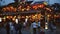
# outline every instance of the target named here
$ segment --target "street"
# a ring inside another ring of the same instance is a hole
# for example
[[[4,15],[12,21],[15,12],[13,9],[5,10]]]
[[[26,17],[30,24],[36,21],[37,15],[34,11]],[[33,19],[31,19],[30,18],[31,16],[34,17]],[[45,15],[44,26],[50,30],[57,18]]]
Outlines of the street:
[[[60,30],[56,30],[58,29],[54,30],[52,33],[50,30],[45,30],[45,34],[57,34],[55,33],[60,34]],[[24,31],[22,28],[22,34],[31,34],[31,33],[29,29],[25,29]],[[6,30],[3,28],[0,29],[0,34],[6,34]],[[15,32],[15,30],[13,34],[17,34]]]
[[[23,30],[22,28],[22,34],[30,34],[29,30],[27,29]],[[2,28],[0,30],[0,34],[6,34],[6,29]],[[14,31],[13,34],[17,34],[15,32],[17,31]]]

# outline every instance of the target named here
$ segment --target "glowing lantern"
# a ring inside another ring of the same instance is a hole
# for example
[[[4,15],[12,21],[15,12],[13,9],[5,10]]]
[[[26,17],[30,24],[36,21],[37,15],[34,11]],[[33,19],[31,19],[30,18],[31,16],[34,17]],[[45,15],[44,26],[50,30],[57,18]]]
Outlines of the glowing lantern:
[[[9,16],[6,17],[9,18]]]
[[[27,11],[30,10],[30,6],[27,6],[27,10],[26,8]]]
[[[23,7],[22,11],[26,10],[24,9]]]
[[[42,4],[37,6],[40,8],[43,8],[45,6]]]
[[[15,21],[15,18],[11,19],[14,21]]]
[[[8,7],[6,7],[7,11],[10,11],[10,8]]]
[[[27,9],[27,11],[31,9],[27,8],[26,11]]]
[[[13,11],[14,10],[13,6],[10,6],[10,10]]]
[[[41,8],[41,5],[37,6]]]
[[[37,9],[38,7],[37,6],[33,6],[33,9]]]
[[[14,17],[10,16],[8,17],[12,18]]]
[[[35,15],[31,15],[31,18],[34,19],[35,19]]]
[[[37,14],[34,15],[37,16]]]
[[[6,11],[6,8],[3,8],[2,11]]]
[[[13,17],[16,18],[16,16]]]
[[[47,17],[50,17],[50,15],[47,15]]]
[[[13,11],[16,12],[17,9],[15,7]]]

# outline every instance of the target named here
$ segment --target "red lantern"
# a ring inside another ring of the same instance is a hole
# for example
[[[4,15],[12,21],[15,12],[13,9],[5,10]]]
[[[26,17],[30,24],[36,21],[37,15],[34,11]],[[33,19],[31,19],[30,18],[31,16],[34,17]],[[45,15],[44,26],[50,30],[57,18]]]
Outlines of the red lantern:
[[[33,9],[37,9],[38,7],[37,6],[33,6]]]
[[[43,8],[44,6],[45,5],[41,4],[37,6],[40,8]]]

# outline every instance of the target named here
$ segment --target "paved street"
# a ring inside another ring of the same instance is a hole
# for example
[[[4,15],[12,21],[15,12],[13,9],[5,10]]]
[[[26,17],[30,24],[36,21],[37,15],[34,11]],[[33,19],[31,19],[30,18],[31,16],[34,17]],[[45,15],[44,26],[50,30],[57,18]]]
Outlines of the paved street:
[[[47,30],[46,29],[45,34],[56,34],[56,30],[55,29],[52,33],[51,30]]]
[[[52,32],[49,30],[45,30],[45,34],[57,34],[55,33],[60,34],[60,30],[55,30]],[[22,34],[32,34],[29,32],[31,31],[27,29],[23,30],[22,28]],[[3,27],[0,31],[0,34],[6,34],[6,31]],[[15,34],[15,32],[13,33]]]
[[[22,28],[22,34],[30,34],[30,30],[27,29],[23,30]],[[0,34],[6,34],[6,30],[3,28],[0,29]],[[15,30],[13,34],[15,34],[16,31]]]

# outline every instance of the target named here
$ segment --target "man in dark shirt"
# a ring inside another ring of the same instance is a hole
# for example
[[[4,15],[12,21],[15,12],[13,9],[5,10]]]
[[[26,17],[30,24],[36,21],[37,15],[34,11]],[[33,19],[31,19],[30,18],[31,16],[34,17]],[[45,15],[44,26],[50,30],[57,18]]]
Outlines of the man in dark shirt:
[[[21,23],[16,24],[15,22],[15,26],[16,34],[17,34],[18,30],[19,32],[19,34],[23,34],[21,33],[22,25]]]

